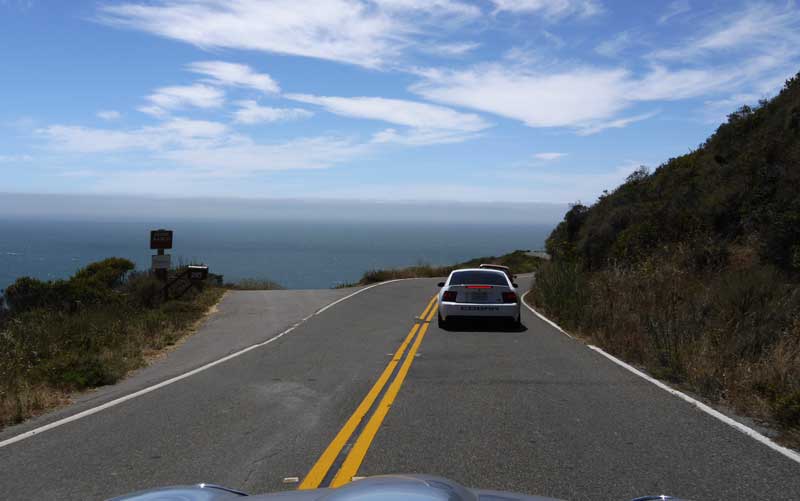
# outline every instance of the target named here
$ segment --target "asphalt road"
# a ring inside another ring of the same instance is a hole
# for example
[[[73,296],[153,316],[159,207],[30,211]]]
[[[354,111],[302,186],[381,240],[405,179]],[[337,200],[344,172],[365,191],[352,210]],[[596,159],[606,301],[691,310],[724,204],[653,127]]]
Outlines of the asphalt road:
[[[355,460],[358,476],[398,472],[439,474],[473,487],[513,490],[568,499],[626,499],[639,495],[665,492],[693,499],[800,499],[800,465],[612,363],[523,309],[524,330],[511,332],[492,324],[472,324],[444,332],[420,317],[437,289],[433,279],[393,282],[361,292],[308,319],[276,341],[164,387],[0,449],[0,499],[97,499],[159,485],[212,482],[252,492],[298,488],[285,477],[311,478],[325,451],[333,450],[333,464],[320,475],[324,486]],[[0,433],[0,441],[100,404],[271,337],[353,290],[231,293],[197,335],[162,360],[119,385],[90,394],[69,407]],[[331,445],[353,421],[356,425],[339,450]],[[363,420],[353,419],[354,410],[368,407]],[[523,291],[530,280],[520,280]]]

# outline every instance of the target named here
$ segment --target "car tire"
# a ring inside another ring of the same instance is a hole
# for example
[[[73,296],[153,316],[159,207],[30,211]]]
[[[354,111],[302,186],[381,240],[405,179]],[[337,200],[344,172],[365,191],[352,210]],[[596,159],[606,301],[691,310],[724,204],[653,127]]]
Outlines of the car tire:
[[[442,318],[441,314],[437,314],[437,326],[441,329],[446,330],[448,325],[446,320]]]

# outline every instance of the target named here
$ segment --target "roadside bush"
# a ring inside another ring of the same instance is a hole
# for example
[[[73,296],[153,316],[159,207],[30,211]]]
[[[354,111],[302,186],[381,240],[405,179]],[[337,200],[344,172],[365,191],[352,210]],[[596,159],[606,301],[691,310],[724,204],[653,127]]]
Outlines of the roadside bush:
[[[27,311],[34,308],[47,306],[51,301],[51,289],[50,284],[30,277],[22,277],[6,288],[4,295],[6,303],[11,310],[19,312]]]
[[[536,274],[536,287],[532,289],[535,304],[539,305],[547,312],[559,312],[558,315],[568,328],[579,328],[583,317],[583,313],[588,306],[589,297],[585,278],[578,264],[561,261],[543,263]]]
[[[105,259],[101,261],[93,263],[78,271],[71,279],[72,282],[81,282],[89,286],[109,289],[120,286],[123,282],[128,272],[134,269],[134,263],[126,259],[113,257]]]
[[[691,246],[679,246],[633,266],[586,272],[574,264],[559,262],[544,265],[537,274],[530,297],[535,305],[554,317],[563,325],[610,352],[631,362],[645,366],[654,375],[684,385],[715,401],[723,401],[744,412],[790,427],[798,427],[800,410],[800,287],[788,281],[776,268],[760,264],[712,273],[698,273],[686,265],[693,259]]]
[[[152,308],[160,304],[163,299],[163,282],[149,273],[137,273],[130,276],[125,285],[124,290],[132,299],[137,305],[148,308]]]
[[[164,302],[159,281],[145,273],[127,275],[133,266],[129,261],[114,258],[89,265],[67,281],[44,282],[28,278],[19,279],[7,290],[10,308],[5,315],[5,322],[0,322],[0,427],[23,420],[33,414],[63,401],[68,392],[114,383],[131,370],[141,366],[149,354],[175,343],[221,296],[224,290],[206,286],[202,291],[193,289],[179,300],[173,299]]]

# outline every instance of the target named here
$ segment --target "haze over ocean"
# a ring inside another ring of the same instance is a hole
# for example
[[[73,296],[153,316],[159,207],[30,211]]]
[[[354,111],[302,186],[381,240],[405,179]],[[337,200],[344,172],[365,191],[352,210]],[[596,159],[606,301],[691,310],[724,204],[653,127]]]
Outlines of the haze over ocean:
[[[192,260],[208,264],[212,272],[224,275],[226,281],[236,281],[243,278],[269,278],[288,288],[327,288],[345,282],[357,281],[368,269],[413,265],[422,262],[435,265],[450,264],[479,256],[503,254],[518,249],[539,249],[554,225],[513,223],[507,224],[446,222],[357,222],[296,220],[276,221],[174,221],[170,223],[93,221],[75,219],[60,221],[55,218],[16,218],[0,220],[0,290],[22,276],[49,279],[65,278],[91,262],[111,256],[125,257],[135,262],[138,270],[150,266],[149,230],[164,227],[175,230],[173,263]]]

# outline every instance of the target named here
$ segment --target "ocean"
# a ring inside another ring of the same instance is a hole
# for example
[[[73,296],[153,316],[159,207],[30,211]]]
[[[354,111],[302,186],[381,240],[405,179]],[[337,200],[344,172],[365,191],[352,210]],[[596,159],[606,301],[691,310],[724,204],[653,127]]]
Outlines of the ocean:
[[[329,288],[342,283],[357,281],[365,271],[376,268],[399,267],[423,263],[434,265],[450,264],[481,256],[502,254],[518,249],[541,249],[552,225],[438,223],[393,223],[324,221],[206,222],[186,220],[157,225],[175,231],[171,262],[201,262],[207,264],[211,272],[223,275],[226,282],[245,278],[270,279],[288,288]],[[21,276],[29,276],[45,280],[68,277],[87,264],[111,256],[124,257],[134,261],[138,270],[150,267],[149,231],[158,227],[146,222],[64,221],[32,219],[28,220],[0,220],[0,290]]]

